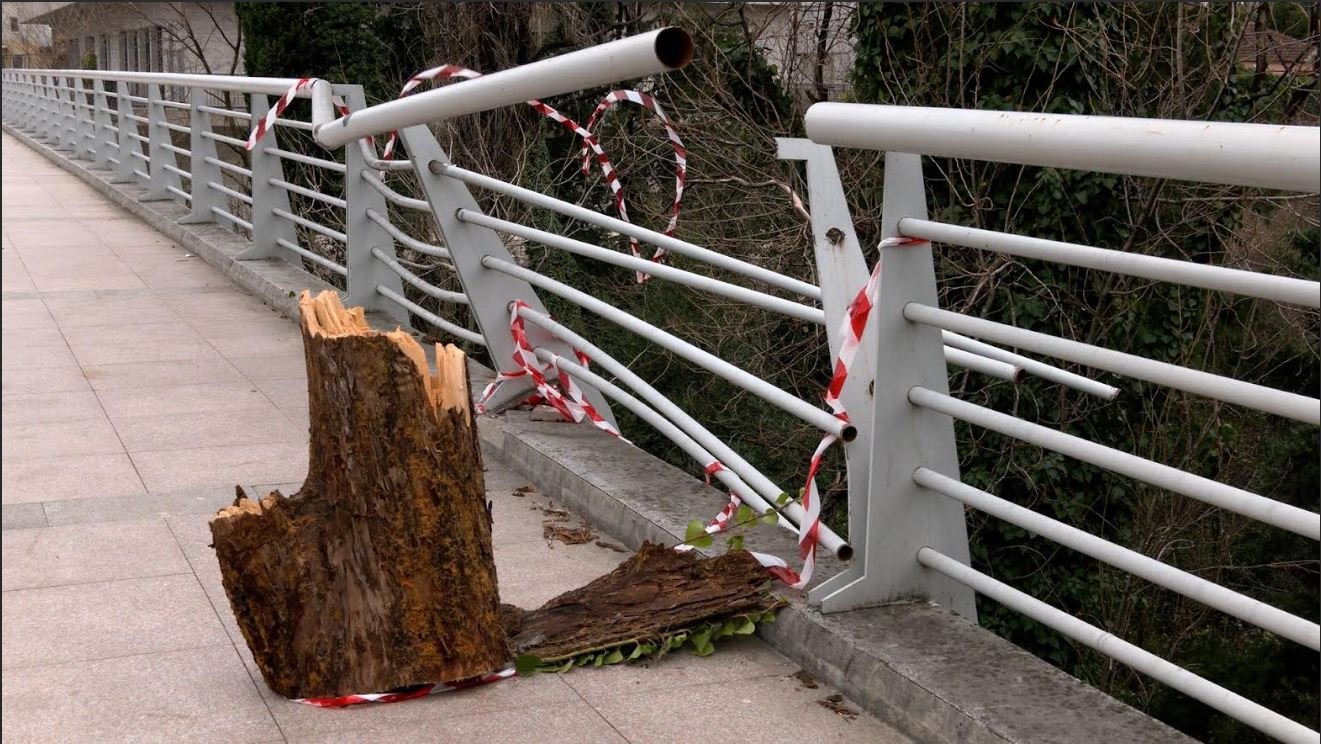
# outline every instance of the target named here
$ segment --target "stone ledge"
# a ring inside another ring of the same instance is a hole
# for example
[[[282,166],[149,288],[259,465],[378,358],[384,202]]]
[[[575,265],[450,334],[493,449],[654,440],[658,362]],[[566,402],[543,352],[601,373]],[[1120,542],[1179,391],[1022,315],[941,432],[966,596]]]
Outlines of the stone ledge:
[[[1157,742],[1192,741],[1173,729],[1071,677],[987,631],[939,607],[926,603],[907,603],[825,616],[810,608],[795,594],[777,622],[758,630],[762,638],[813,675],[840,690],[870,712],[917,740],[943,743],[1064,742],[1090,741]],[[693,515],[714,516],[727,497],[685,472],[587,425],[529,421],[525,412],[478,419],[483,448],[612,537],[636,550],[644,541],[678,542]],[[235,257],[248,243],[217,225],[179,225],[186,210],[173,201],[139,202],[146,190],[135,184],[110,184],[108,172],[92,170],[85,161],[74,161],[6,123],[3,130],[84,181],[173,240],[180,243],[289,318],[297,318],[296,293],[302,289],[335,289],[311,274],[281,260],[240,262]],[[763,526],[747,535],[747,547],[786,556],[795,555],[795,540],[782,530]],[[494,375],[488,367],[469,359],[472,391],[480,391]],[[831,557],[818,562],[818,582],[842,567]],[[369,314],[374,328],[393,328],[394,320]],[[22,522],[27,515],[13,513],[5,521]]]

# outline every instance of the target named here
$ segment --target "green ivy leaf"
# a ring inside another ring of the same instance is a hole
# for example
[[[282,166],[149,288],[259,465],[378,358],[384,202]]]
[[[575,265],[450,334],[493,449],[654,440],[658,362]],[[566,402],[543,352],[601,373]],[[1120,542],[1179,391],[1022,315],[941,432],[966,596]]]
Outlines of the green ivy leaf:
[[[725,540],[730,550],[740,550],[744,549],[744,535],[735,535]]]
[[[791,498],[788,493],[781,493],[776,499],[776,506],[784,506],[789,502]]]
[[[736,635],[749,635],[754,633],[756,629],[756,624],[751,618],[745,618],[742,623],[738,625],[734,632]]]
[[[604,664],[608,665],[612,665],[620,663],[625,660],[622,652],[619,648],[615,648],[608,653],[604,658]]]
[[[700,520],[695,519],[689,522],[686,529],[685,537],[685,541],[690,543],[701,536],[705,534],[705,524]]]
[[[537,672],[539,667],[543,664],[541,657],[529,654],[518,655],[515,664],[516,672],[517,676],[529,676]]]
[[[713,539],[711,535],[704,532],[700,537],[689,539],[687,542],[697,548],[703,548],[710,547],[713,543]]]
[[[755,517],[755,511],[745,504],[739,506],[735,513],[734,520],[734,524],[743,524],[751,522]]]
[[[763,523],[770,525],[777,525],[779,522],[779,514],[772,512],[768,512],[761,517]]]

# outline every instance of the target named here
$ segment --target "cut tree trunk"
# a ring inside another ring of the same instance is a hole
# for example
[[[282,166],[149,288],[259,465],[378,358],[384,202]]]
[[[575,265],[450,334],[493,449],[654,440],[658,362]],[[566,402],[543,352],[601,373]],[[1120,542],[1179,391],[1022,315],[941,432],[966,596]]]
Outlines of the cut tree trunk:
[[[716,619],[759,614],[778,606],[781,602],[770,592],[773,578],[746,550],[731,551],[711,559],[700,559],[693,553],[680,553],[669,547],[645,542],[639,551],[609,574],[555,598],[536,610],[521,613],[506,611],[505,622],[516,651],[552,661],[633,641],[645,641]]]
[[[504,668],[512,659],[501,618],[482,463],[469,394],[464,353],[452,346],[436,347],[437,373],[431,376],[422,348],[405,332],[380,333],[369,330],[360,308],[345,310],[334,293],[325,291],[315,298],[304,292],[299,302],[307,371],[311,427],[308,479],[291,498],[275,492],[255,502],[241,496],[212,520],[211,528],[224,585],[241,630],[269,687],[291,699],[386,691],[415,684],[450,682]]]

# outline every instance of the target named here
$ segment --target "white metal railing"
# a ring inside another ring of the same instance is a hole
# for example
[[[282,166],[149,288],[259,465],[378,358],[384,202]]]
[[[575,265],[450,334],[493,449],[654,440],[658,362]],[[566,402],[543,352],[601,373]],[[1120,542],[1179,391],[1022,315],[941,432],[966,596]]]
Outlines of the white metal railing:
[[[685,338],[513,260],[502,235],[635,271],[761,310],[824,326],[833,360],[844,347],[840,324],[868,277],[830,145],[887,149],[882,234],[1062,263],[1315,308],[1321,301],[1318,283],[934,222],[926,216],[920,157],[917,153],[1315,191],[1318,177],[1315,129],[829,104],[814,105],[806,117],[810,140],[780,140],[781,158],[805,161],[818,284],[785,274],[452,164],[425,123],[559,93],[675,69],[692,56],[686,34],[669,28],[367,108],[360,87],[289,79],[68,70],[6,70],[3,109],[8,122],[147,191],[143,199],[177,201],[184,222],[220,224],[245,233],[251,244],[242,259],[285,259],[342,281],[348,301],[483,347],[499,371],[516,375],[511,306],[548,378],[568,374],[609,424],[612,401],[635,414],[702,467],[719,463],[712,476],[760,515],[779,509],[778,525],[797,535],[806,528],[807,512],[797,500],[776,507],[784,489],[620,360],[545,312],[537,291],[554,295],[704,369],[843,443],[848,471],[850,541],[821,526],[820,546],[850,563],[844,572],[812,589],[809,599],[831,613],[921,595],[975,619],[974,591],[986,595],[1284,741],[1316,741],[1318,734],[970,568],[963,508],[980,510],[1317,651],[1318,625],[960,482],[952,425],[956,418],[1316,540],[1321,532],[1318,514],[954,398],[947,387],[951,364],[1015,384],[1029,374],[1108,402],[1120,389],[1023,355],[1010,347],[1308,422],[1321,418],[1319,400],[955,313],[938,307],[930,243],[881,248],[880,291],[840,397],[849,419],[773,385]],[[697,262],[706,273],[659,264],[483,212],[469,187],[613,232]],[[310,121],[283,114],[251,152],[238,135],[267,115],[270,98],[289,92],[312,101]],[[531,382],[515,375],[487,402],[492,411],[526,398]],[[384,161],[367,140],[398,129],[408,157]],[[164,85],[189,90],[189,104],[172,104],[160,95]],[[337,119],[331,96],[343,96],[354,115]],[[297,138],[324,147],[317,156],[296,150]],[[420,219],[443,240],[410,234]],[[142,86],[145,96],[127,95],[129,84]],[[308,180],[284,173],[294,163]],[[186,110],[188,125],[168,116]],[[456,320],[460,310],[477,328]]]

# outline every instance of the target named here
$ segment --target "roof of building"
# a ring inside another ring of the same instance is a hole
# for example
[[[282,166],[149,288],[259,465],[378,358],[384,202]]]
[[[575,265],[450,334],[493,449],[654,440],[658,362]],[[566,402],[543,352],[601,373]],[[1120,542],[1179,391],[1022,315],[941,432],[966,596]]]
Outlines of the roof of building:
[[[1257,65],[1259,55],[1264,53],[1268,72],[1287,72],[1297,65],[1308,65],[1313,64],[1318,54],[1316,41],[1297,39],[1272,29],[1246,32],[1238,49],[1238,60],[1240,64],[1253,67]]]

